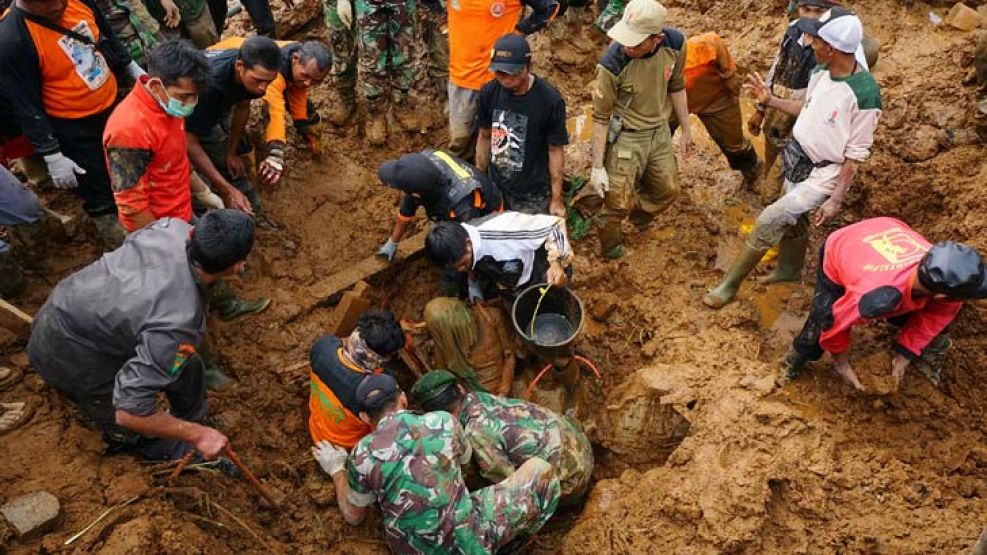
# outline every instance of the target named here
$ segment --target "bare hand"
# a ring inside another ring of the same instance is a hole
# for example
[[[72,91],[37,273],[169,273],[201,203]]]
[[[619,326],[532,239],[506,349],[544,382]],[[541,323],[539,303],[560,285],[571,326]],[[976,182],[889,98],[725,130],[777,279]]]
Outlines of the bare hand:
[[[206,460],[213,460],[217,458],[229,444],[228,438],[220,432],[212,428],[206,427],[202,427],[201,431],[194,443],[195,447],[202,455]]]
[[[161,0],[161,5],[165,12],[164,17],[164,24],[169,28],[176,28],[179,24],[181,20],[181,15],[179,9],[173,0]]]
[[[553,261],[550,265],[547,271],[546,276],[547,281],[550,285],[563,287],[567,285],[568,281],[568,277],[565,273],[564,269],[559,261]]]
[[[814,214],[813,223],[816,227],[821,226],[833,219],[839,212],[841,207],[841,200],[831,197],[821,205]]]
[[[246,171],[244,163],[241,157],[234,152],[227,154],[226,160],[227,168],[232,178],[236,179],[246,176]]]
[[[561,198],[557,199],[553,199],[550,204],[550,213],[555,216],[563,218],[566,218],[566,208],[564,203]]]
[[[849,356],[845,356],[843,357],[838,357],[834,362],[834,369],[852,385],[857,391],[863,391],[864,389],[849,362]]]
[[[687,126],[684,126],[680,144],[682,156],[683,159],[688,159],[691,157],[693,150],[693,144],[691,135],[691,131],[689,131]]]
[[[764,113],[756,109],[747,122],[747,126],[749,133],[753,136],[759,136],[762,130],[762,126],[764,118]]]
[[[225,206],[230,209],[242,210],[253,217],[254,213],[250,202],[243,193],[231,186],[226,188],[222,195]]]
[[[900,387],[901,382],[905,372],[911,362],[905,357],[901,355],[896,355],[892,361],[892,378],[895,390],[897,391]]]
[[[767,106],[772,96],[772,94],[769,86],[757,72],[752,72],[748,77],[747,82],[743,85],[743,89],[753,96],[760,104]]]

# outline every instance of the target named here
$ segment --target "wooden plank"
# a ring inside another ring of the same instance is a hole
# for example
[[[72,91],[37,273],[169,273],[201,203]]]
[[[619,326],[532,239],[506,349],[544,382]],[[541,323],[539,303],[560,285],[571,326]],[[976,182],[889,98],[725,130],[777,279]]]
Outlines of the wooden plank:
[[[0,325],[20,335],[28,335],[30,328],[33,321],[32,317],[15,306],[0,298]]]

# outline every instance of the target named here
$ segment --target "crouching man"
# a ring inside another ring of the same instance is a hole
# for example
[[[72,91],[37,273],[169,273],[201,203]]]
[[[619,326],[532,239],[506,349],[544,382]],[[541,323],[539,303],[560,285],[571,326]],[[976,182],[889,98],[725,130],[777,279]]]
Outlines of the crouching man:
[[[363,408],[359,417],[375,429],[356,445],[348,458],[345,450],[323,441],[312,451],[323,470],[332,476],[340,509],[348,524],[357,525],[364,520],[368,507],[376,501],[380,504],[388,545],[395,553],[493,553],[511,542],[533,534],[551,517],[559,503],[559,482],[551,465],[541,458],[530,459],[509,478],[495,485],[470,493],[465,484],[460,467],[471,459],[472,452],[468,438],[453,416],[445,412],[434,412],[422,415],[407,410],[408,400],[393,378],[383,373],[366,377],[358,388],[357,397]]]
[[[198,423],[206,414],[205,380],[198,350],[206,331],[207,285],[241,270],[254,242],[254,223],[247,213],[225,209],[208,212],[195,227],[179,219],[165,218],[131,234],[121,247],[60,282],[35,317],[28,347],[29,360],[45,382],[62,392],[98,425],[113,450],[130,450],[150,460],[178,459],[193,447],[208,459],[216,458],[227,444],[226,435]],[[170,410],[162,410],[157,399],[162,392],[169,400]]]

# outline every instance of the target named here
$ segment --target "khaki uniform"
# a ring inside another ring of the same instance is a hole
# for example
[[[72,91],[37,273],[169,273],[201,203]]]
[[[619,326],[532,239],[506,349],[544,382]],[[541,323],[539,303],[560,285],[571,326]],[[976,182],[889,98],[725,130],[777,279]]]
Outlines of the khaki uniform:
[[[609,178],[609,187],[601,214],[605,220],[599,234],[604,253],[621,244],[620,223],[629,214],[636,225],[645,225],[671,203],[679,188],[677,169],[668,122],[673,110],[669,93],[685,90],[684,72],[686,52],[685,36],[679,31],[666,28],[664,40],[655,53],[645,58],[633,59],[626,56],[621,45],[612,43],[597,66],[597,84],[593,96],[593,118],[596,123],[609,124],[612,117],[620,117],[623,123],[622,131],[607,149],[605,164]]]

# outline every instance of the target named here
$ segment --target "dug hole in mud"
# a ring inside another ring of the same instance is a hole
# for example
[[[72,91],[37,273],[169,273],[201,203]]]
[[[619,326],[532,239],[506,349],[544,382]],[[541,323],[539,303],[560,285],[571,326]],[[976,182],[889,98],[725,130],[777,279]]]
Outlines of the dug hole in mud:
[[[736,302],[717,312],[703,307],[701,297],[717,282],[739,243],[742,224],[749,223],[772,192],[763,182],[758,195],[747,191],[694,119],[699,150],[681,165],[682,195],[651,229],[629,237],[630,256],[618,262],[602,262],[593,235],[576,242],[575,287],[589,314],[578,348],[601,368],[602,382],[584,374],[576,400],[598,455],[593,486],[584,506],[556,515],[530,549],[541,553],[966,553],[980,534],[987,505],[984,372],[987,307],[969,302],[949,330],[956,346],[947,355],[940,388],[910,370],[899,393],[887,394],[889,331],[877,324],[855,334],[853,363],[870,393],[856,394],[821,362],[782,391],[773,386],[776,364],[808,311],[816,265],[812,255],[801,284],[767,286],[746,282]],[[328,151],[321,160],[304,159],[278,188],[262,192],[276,229],[260,230],[248,274],[236,285],[246,296],[272,296],[268,312],[232,323],[210,322],[209,338],[223,367],[240,381],[238,387],[210,396],[210,411],[243,458],[282,502],[280,512],[271,508],[243,481],[205,470],[184,473],[170,493],[153,493],[153,469],[128,456],[104,457],[100,434],[82,424],[69,404],[31,373],[3,398],[31,400],[38,408],[30,425],[0,438],[0,502],[42,489],[59,497],[65,515],[56,530],[39,539],[19,543],[0,524],[0,544],[13,553],[61,551],[119,553],[386,553],[379,516],[356,528],[347,526],[336,508],[331,482],[311,459],[307,429],[308,347],[332,324],[333,309],[311,296],[311,286],[365,258],[387,237],[395,210],[395,193],[380,186],[374,169],[385,159],[444,142],[443,132],[399,136],[383,149],[368,149],[356,124],[327,136]],[[929,4],[875,0],[851,3],[883,47],[875,75],[882,88],[884,112],[871,159],[862,167],[839,221],[813,233],[813,253],[827,233],[844,224],[880,214],[899,217],[933,240],[954,239],[987,250],[984,146],[945,147],[937,138],[942,130],[970,127],[975,91],[968,78],[976,32],[963,32],[929,23]],[[785,25],[781,1],[669,0],[669,24],[690,33],[720,32],[741,68],[765,72]],[[574,133],[566,167],[572,175],[586,172],[585,114],[596,53],[579,65],[558,65],[550,58],[547,37],[535,36],[535,70],[566,94]],[[420,321],[424,303],[436,293],[436,271],[422,259],[370,284],[371,305],[388,307],[402,317]],[[72,242],[54,247],[28,273],[29,292],[18,302],[33,313],[59,279],[98,255],[85,244],[87,231],[70,227]],[[111,506],[147,494],[111,513],[68,548],[62,544]],[[22,341],[4,335],[4,351],[14,364],[25,364]],[[562,401],[548,378],[535,395],[549,406]],[[322,27],[305,27],[295,37],[324,36]],[[587,28],[579,41],[593,39],[601,50],[603,39]],[[315,98],[326,103],[324,86]]]

